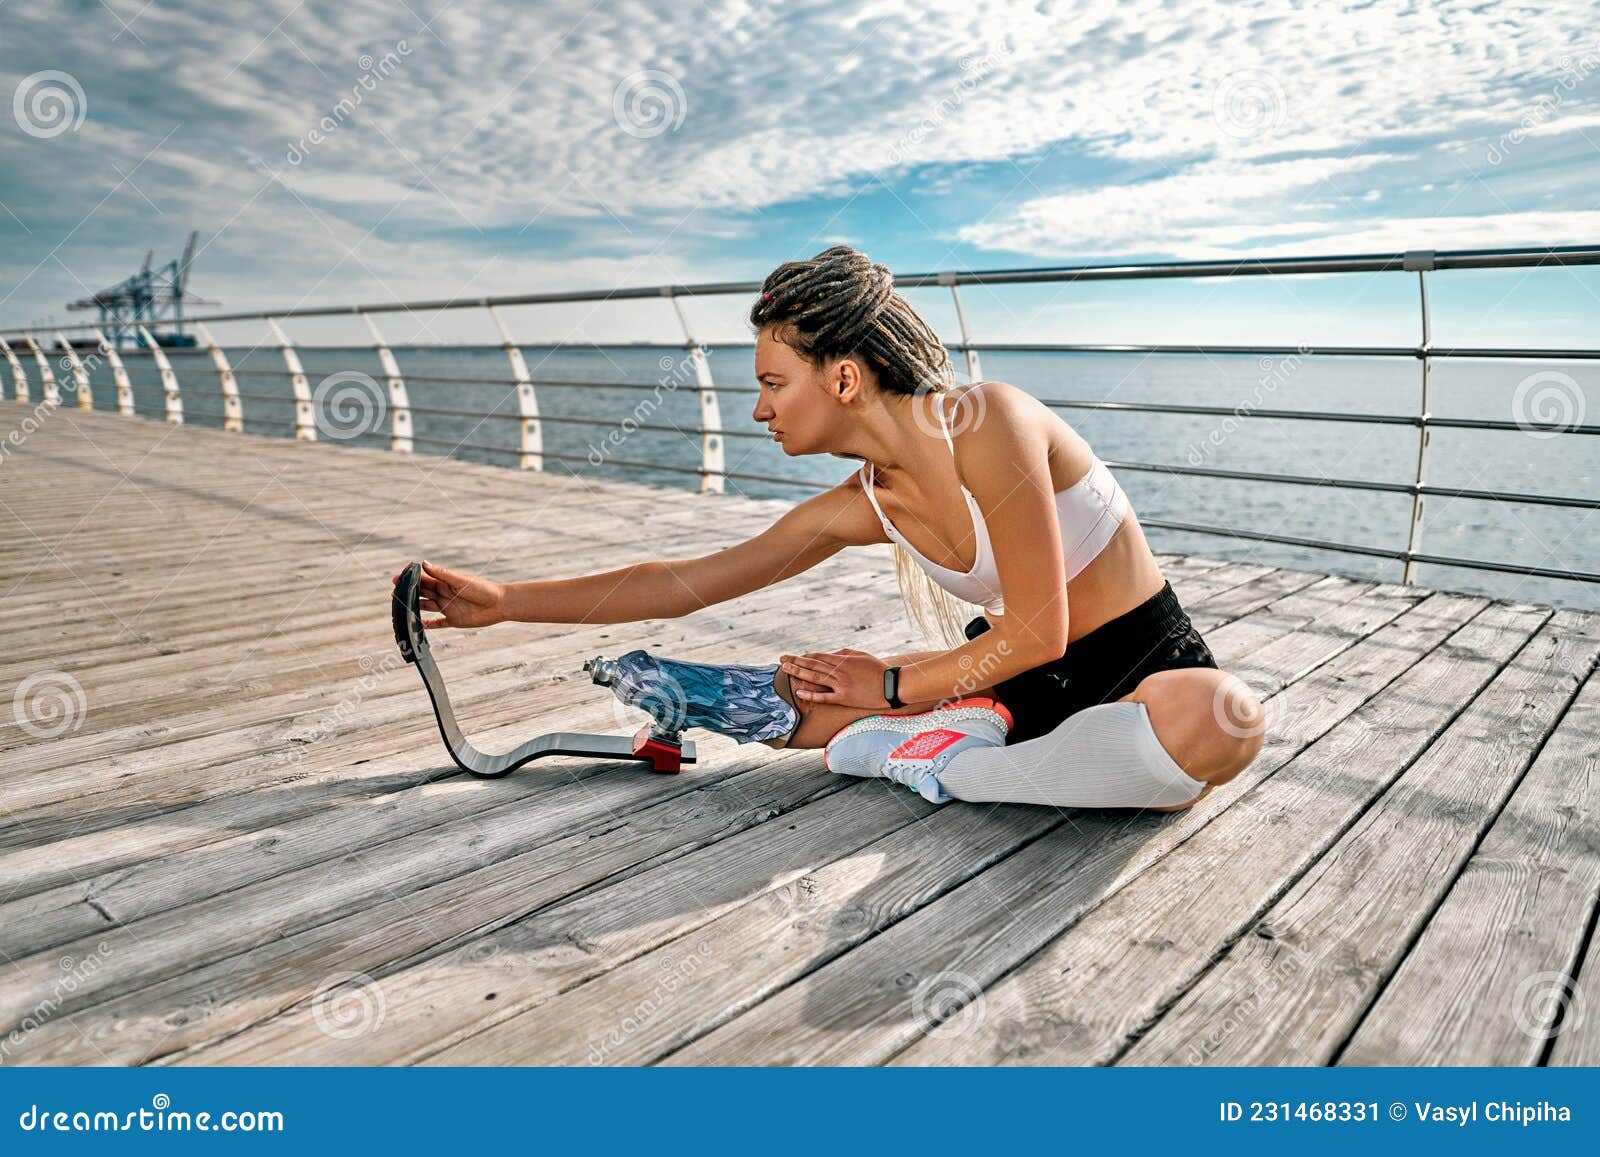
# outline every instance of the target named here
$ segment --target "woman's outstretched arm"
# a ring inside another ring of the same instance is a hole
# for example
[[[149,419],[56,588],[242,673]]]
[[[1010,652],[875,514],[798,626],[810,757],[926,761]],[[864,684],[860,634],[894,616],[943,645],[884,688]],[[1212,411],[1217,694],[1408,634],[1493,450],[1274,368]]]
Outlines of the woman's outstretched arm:
[[[504,621],[582,623],[620,623],[681,616],[782,581],[816,565],[850,544],[885,540],[881,529],[853,478],[798,505],[757,536],[714,553],[692,559],[647,561],[609,571],[567,579],[499,583],[427,564],[423,573],[420,608],[442,616],[422,623],[426,629],[444,626],[481,626]]]

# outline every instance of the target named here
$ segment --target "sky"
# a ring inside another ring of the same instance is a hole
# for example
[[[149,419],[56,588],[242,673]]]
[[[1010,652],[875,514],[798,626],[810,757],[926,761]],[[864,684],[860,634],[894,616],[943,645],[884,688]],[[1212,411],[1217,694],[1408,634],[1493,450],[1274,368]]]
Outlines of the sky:
[[[200,231],[191,289],[227,311],[761,278],[776,265],[845,242],[899,271],[1510,246],[1600,244],[1600,29],[1591,0],[1473,3],[1101,2],[625,3],[315,0],[228,4],[131,0],[6,0],[0,14],[0,216],[0,327],[84,320],[63,305],[134,272],[150,249],[164,262]],[[1418,332],[1415,283],[1394,275],[1052,287],[971,293],[975,337],[992,340],[1414,342]],[[1591,347],[1600,331],[1600,280],[1593,269],[1436,274],[1437,340]],[[673,340],[678,324],[664,304],[531,309],[517,314],[518,339]],[[390,341],[490,340],[481,311],[385,319]],[[695,306],[706,340],[748,338],[742,298]],[[348,322],[292,324],[293,337],[309,343],[366,339]],[[956,338],[946,300],[933,290],[916,299],[947,339]]]

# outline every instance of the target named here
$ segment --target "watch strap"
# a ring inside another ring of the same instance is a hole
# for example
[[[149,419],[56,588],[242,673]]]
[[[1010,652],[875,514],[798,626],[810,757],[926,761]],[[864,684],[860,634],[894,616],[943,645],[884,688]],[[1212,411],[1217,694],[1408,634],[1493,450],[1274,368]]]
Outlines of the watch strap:
[[[899,695],[899,678],[901,670],[899,666],[886,667],[884,674],[884,697],[889,707],[897,709],[905,705]]]

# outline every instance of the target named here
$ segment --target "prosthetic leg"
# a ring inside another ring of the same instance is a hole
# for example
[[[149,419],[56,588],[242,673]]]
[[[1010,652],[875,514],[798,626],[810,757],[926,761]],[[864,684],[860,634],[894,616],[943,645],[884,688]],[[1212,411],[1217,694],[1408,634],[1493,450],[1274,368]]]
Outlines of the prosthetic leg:
[[[779,664],[755,665],[703,664],[664,658],[638,648],[615,659],[596,657],[583,665],[597,684],[610,687],[621,701],[649,712],[663,731],[674,734],[692,726],[730,736],[740,743],[762,742],[791,736],[800,723],[799,711],[774,687]]]
[[[648,724],[632,737],[563,732],[543,734],[503,754],[483,753],[467,740],[455,719],[441,674],[432,656],[421,623],[419,600],[421,564],[411,563],[396,586],[391,605],[393,633],[404,660],[417,666],[432,703],[445,745],[455,763],[470,774],[486,778],[500,777],[537,758],[554,755],[637,760],[649,763],[653,772],[676,773],[682,765],[696,762],[695,743],[680,740],[677,729],[667,730],[659,724]]]

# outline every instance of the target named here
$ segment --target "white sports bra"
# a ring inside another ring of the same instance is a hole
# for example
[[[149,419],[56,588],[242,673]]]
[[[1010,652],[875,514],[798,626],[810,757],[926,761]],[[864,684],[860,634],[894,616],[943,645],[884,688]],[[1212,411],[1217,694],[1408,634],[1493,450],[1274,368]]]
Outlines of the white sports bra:
[[[1069,582],[1100,553],[1116,532],[1128,510],[1128,499],[1104,462],[1095,456],[1088,472],[1073,485],[1054,495],[1064,557],[1064,582]],[[873,491],[874,470],[870,461],[862,469],[864,489],[889,539],[903,548],[936,584],[963,601],[982,605],[990,616],[1005,614],[998,571],[984,517],[972,493],[963,485],[961,489],[969,508],[977,542],[976,560],[971,571],[963,572],[935,564],[920,554],[893,526],[879,507]],[[954,448],[941,397],[938,413],[945,438],[954,459]]]

